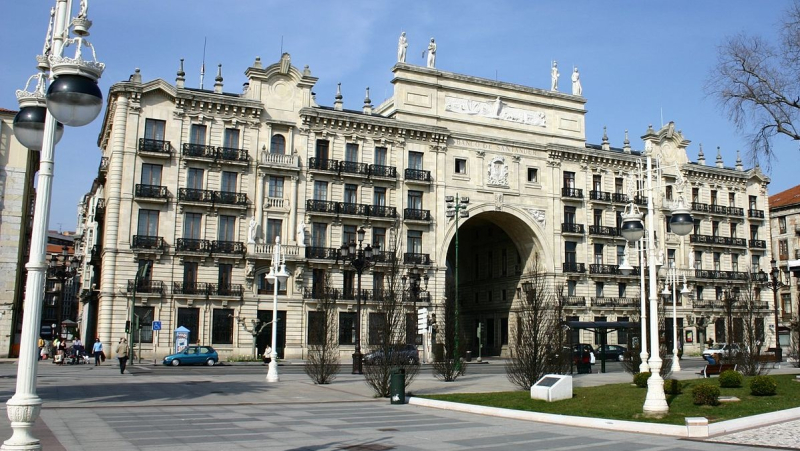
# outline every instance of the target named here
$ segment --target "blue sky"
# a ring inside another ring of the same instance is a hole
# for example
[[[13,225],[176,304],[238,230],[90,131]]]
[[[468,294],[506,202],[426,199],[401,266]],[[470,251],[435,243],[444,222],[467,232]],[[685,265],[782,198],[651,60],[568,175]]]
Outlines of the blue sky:
[[[599,144],[606,125],[612,146],[621,146],[625,129],[629,129],[634,147],[641,149],[640,137],[650,124],[673,121],[690,141],[689,156],[694,161],[701,142],[709,163],[713,163],[719,145],[726,165],[733,166],[737,148],[746,156],[746,140],[725,117],[713,99],[706,97],[702,88],[716,60],[716,49],[724,37],[743,31],[775,40],[782,13],[790,1],[777,0],[766,3],[740,0],[648,2],[612,1],[482,1],[392,2],[379,0],[294,2],[255,0],[212,1],[208,0],[90,0],[89,15],[93,22],[90,39],[107,68],[100,82],[104,96],[112,84],[126,79],[139,67],[144,80],[162,78],[173,84],[180,57],[185,59],[188,87],[198,87],[204,41],[207,37],[205,88],[211,88],[218,64],[223,64],[224,91],[240,93],[245,70],[259,55],[266,65],[278,60],[282,44],[298,68],[308,64],[319,81],[315,89],[319,104],[332,105],[338,81],[342,83],[345,108],[361,108],[365,87],[369,85],[374,105],[391,95],[390,83],[399,33],[405,30],[409,40],[408,63],[424,65],[422,54],[431,36],[438,42],[437,67],[443,70],[549,89],[549,66],[554,59],[560,63],[562,92],[569,89],[569,73],[574,64],[580,69],[587,111],[587,141]],[[0,108],[17,109],[15,93],[35,71],[35,56],[41,52],[51,1],[3,1],[0,27],[9,38],[0,75]],[[50,229],[72,230],[75,226],[77,202],[90,187],[101,156],[96,143],[101,120],[81,128],[68,128],[56,151],[53,206],[50,217]],[[770,193],[776,193],[799,183],[790,174],[797,157],[797,145],[785,139],[776,140],[778,159],[772,166]]]

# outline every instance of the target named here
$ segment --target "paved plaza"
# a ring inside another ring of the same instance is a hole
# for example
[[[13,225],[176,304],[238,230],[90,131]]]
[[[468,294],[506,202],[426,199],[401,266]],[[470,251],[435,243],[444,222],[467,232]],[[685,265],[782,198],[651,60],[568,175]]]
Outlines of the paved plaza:
[[[650,451],[719,450],[719,442],[730,443],[723,449],[732,451],[752,449],[751,444],[800,449],[800,421],[732,433],[702,441],[545,424],[408,405],[392,405],[385,399],[375,399],[361,377],[342,373],[332,385],[315,386],[297,366],[281,366],[281,383],[266,384],[263,365],[184,368],[137,366],[130,374],[120,375],[117,366],[57,366],[40,362],[38,392],[45,404],[34,431],[46,450],[230,450],[249,449],[272,450],[512,450],[524,449],[633,451],[641,449],[645,440]],[[435,380],[426,366],[408,390],[413,393],[480,392],[514,389],[501,370],[502,362],[496,361],[470,373],[453,384]],[[13,395],[17,364],[0,364],[0,394],[5,400]],[[628,380],[625,373],[576,375],[575,385],[593,385]],[[3,441],[12,433],[6,417],[0,425]],[[693,377],[691,369],[680,373],[681,378]],[[784,368],[780,372],[796,371]]]

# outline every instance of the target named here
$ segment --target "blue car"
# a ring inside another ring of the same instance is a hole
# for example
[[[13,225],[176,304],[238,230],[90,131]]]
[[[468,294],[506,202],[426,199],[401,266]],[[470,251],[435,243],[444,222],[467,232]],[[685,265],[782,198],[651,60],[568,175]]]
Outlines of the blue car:
[[[180,365],[202,365],[213,366],[218,363],[219,359],[218,354],[211,346],[189,346],[180,352],[166,356],[162,363],[165,365],[179,366]]]

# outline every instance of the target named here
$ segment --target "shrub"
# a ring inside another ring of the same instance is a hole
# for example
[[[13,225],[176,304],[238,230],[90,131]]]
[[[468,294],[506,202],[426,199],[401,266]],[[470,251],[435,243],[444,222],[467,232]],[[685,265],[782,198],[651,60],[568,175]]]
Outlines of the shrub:
[[[720,387],[725,388],[737,388],[742,386],[743,380],[743,375],[737,371],[733,370],[726,370],[721,373],[719,377],[719,383]]]
[[[751,394],[755,396],[771,396],[776,394],[777,390],[777,385],[773,378],[769,376],[754,376],[750,381],[750,386]]]
[[[720,389],[716,386],[705,383],[700,383],[693,388],[692,391],[693,401],[695,405],[707,405],[714,406],[719,404]]]
[[[673,379],[668,379],[664,381],[664,389],[666,394],[673,395],[678,395],[682,393],[682,389],[680,381]]]
[[[651,375],[651,373],[649,372],[640,372],[642,373],[637,373],[634,375],[633,382],[637,387],[643,388],[647,387],[647,382]]]

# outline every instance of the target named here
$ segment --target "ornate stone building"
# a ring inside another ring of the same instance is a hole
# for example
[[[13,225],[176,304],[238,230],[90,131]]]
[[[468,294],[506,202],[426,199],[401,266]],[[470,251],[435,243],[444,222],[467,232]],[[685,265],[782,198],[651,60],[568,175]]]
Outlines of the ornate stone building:
[[[624,277],[618,267],[626,247],[619,233],[621,211],[629,201],[642,204],[644,193],[635,189],[644,143],[631,144],[626,131],[622,147],[613,147],[606,135],[599,145],[586,143],[584,97],[400,63],[393,66],[393,96],[374,107],[368,93],[357,109],[346,109],[340,91],[329,108],[318,105],[312,89],[317,80],[307,66],[300,71],[285,53],[277,63],[264,67],[259,59],[244,72],[248,80],[242,93],[224,92],[220,67],[213,90],[188,89],[181,68],[173,85],[163,80],[143,81],[139,72],[109,89],[107,110],[98,144],[103,155],[97,179],[80,206],[80,238],[85,256],[83,301],[87,331],[108,342],[122,335],[132,305],[142,328],[134,333],[146,354],[165,355],[173,345],[171,331],[183,325],[192,331],[190,341],[213,345],[224,355],[249,354],[254,340],[249,330],[253,318],[271,321],[272,287],[263,279],[271,263],[274,238],[281,235],[291,278],[279,290],[278,350],[286,358],[304,357],[319,287],[329,274],[337,290],[341,355],[352,354],[355,328],[355,276],[338,257],[338,247],[355,239],[359,227],[366,229],[365,243],[378,244],[383,253],[397,243],[402,265],[430,278],[424,298],[435,312],[444,299],[445,280],[455,267],[455,221],[446,215],[445,196],[469,197],[468,216],[459,223],[461,326],[466,337],[474,337],[479,323],[485,332],[485,356],[506,353],[521,283],[537,260],[564,285],[570,319],[637,320],[639,307],[639,272]],[[769,180],[757,168],[725,167],[720,156],[714,165],[689,161],[686,152],[689,142],[671,122],[658,130],[637,123],[661,164],[657,193],[659,247],[665,261],[681,269],[696,293],[679,307],[681,335],[693,347],[706,336],[719,336],[717,301],[723,287],[745,283],[751,270],[768,267],[770,256],[766,188]],[[696,220],[694,234],[682,240],[668,231],[666,218],[678,194],[672,186],[680,169],[688,183],[683,194]],[[386,275],[380,263],[363,274],[364,304],[361,326],[364,344],[368,346],[372,297],[380,294]],[[269,341],[268,327],[257,338],[259,353]],[[155,320],[163,324],[160,334],[148,326]],[[587,331],[574,339],[595,342]],[[628,342],[624,332],[608,341]]]
[[[789,322],[793,320],[797,321],[800,310],[799,298],[800,264],[800,236],[800,185],[769,196],[769,203],[771,227],[771,243],[773,255],[777,265],[781,270],[780,275],[782,284],[778,293],[781,320],[788,326]],[[781,340],[784,346],[789,346],[788,328],[782,331]]]

